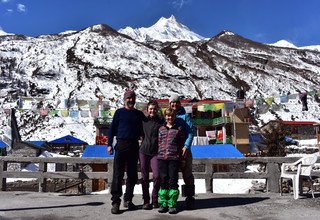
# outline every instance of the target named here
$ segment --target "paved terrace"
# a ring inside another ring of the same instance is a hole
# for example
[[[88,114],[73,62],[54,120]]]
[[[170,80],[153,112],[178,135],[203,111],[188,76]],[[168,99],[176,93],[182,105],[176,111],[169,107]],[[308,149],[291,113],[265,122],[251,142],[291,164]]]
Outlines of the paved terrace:
[[[282,219],[298,220],[319,219],[320,213],[320,194],[316,194],[316,198],[314,200],[309,193],[298,200],[293,200],[293,195],[287,194],[280,196],[279,193],[268,193],[237,195],[199,194],[196,197],[196,209],[192,211],[188,211],[183,209],[182,197],[179,198],[179,213],[175,215],[171,215],[167,213],[163,214],[158,213],[157,210],[141,210],[142,200],[141,195],[135,195],[134,201],[140,208],[134,211],[128,211],[121,206],[122,214],[113,216],[110,212],[111,207],[110,200],[111,194],[97,195],[81,195],[54,193],[22,192],[0,192],[0,220],[14,219],[23,220],[41,220],[39,219],[51,220],[88,219],[92,220],[127,219],[132,220],[137,219],[141,220],[148,219],[168,219],[188,220],[193,219],[225,219],[223,220],[234,219],[238,220],[245,219],[261,219],[265,220]]]

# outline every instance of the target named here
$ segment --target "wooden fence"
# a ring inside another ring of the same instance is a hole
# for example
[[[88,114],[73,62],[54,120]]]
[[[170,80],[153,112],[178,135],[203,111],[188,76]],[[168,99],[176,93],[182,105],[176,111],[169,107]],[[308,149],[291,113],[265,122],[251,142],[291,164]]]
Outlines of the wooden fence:
[[[46,182],[48,178],[53,179],[82,179],[80,180],[104,179],[108,182],[112,181],[113,158],[63,158],[59,157],[51,158],[29,157],[0,157],[0,186],[1,191],[6,191],[6,178],[34,178],[38,179],[39,192],[46,192]],[[290,157],[247,157],[243,158],[193,158],[194,171],[193,173],[196,179],[205,179],[206,189],[207,192],[212,192],[212,179],[239,179],[266,179],[267,187],[267,192],[279,192],[280,167],[283,162],[293,162],[300,158]],[[84,165],[89,165],[93,166],[97,164],[105,164],[105,171],[91,171],[89,172],[81,170],[73,171],[60,171],[50,172],[46,169],[50,163],[55,164],[74,165],[81,168]],[[224,165],[247,166],[253,164],[263,164],[264,170],[258,173],[232,172],[214,172],[214,165],[220,165]],[[34,163],[39,164],[39,170],[33,172],[11,171],[7,169],[10,163],[19,164]]]

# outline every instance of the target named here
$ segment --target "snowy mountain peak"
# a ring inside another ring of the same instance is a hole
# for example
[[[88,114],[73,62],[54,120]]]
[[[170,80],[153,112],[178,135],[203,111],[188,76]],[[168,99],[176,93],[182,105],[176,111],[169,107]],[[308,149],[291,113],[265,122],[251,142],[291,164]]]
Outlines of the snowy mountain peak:
[[[278,41],[276,43],[270,44],[268,45],[279,47],[292,48],[296,49],[309,50],[320,52],[320,45],[312,45],[308,46],[298,47],[291,43],[285,40],[282,40]]]
[[[136,40],[142,42],[148,42],[157,40],[163,42],[170,41],[170,42],[183,40],[191,42],[194,41],[198,41],[204,39],[203,37],[193,32],[187,27],[177,21],[175,17],[172,14],[169,18],[161,17],[155,24],[150,27],[146,28],[139,28],[135,29],[128,27],[119,30],[120,33],[127,35]]]
[[[177,22],[177,21],[174,15],[172,15],[168,18],[162,17],[156,22],[159,23],[164,22],[165,23],[169,21],[176,22]]]
[[[161,17],[153,26],[163,27],[178,26],[179,28],[183,27],[189,30],[187,27],[180,24],[172,14],[168,19],[164,17]]]
[[[280,40],[273,44],[269,44],[272,46],[282,47],[293,48],[297,48],[295,45],[285,40]]]
[[[236,35],[236,34],[232,32],[227,30],[225,30],[221,31],[219,34],[218,33],[216,37],[221,38],[219,37],[228,36],[232,36]]]
[[[228,35],[231,36],[236,34],[232,32],[227,30],[224,30],[223,33],[224,35]]]
[[[3,30],[0,26],[0,36],[9,35],[13,35],[9,33],[7,33],[4,31]]]

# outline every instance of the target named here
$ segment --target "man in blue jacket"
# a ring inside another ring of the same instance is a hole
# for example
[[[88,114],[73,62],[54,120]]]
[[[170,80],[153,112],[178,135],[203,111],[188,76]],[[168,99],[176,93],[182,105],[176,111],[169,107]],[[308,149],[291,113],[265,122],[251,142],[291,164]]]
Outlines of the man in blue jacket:
[[[193,158],[192,156],[191,147],[193,139],[193,124],[190,117],[186,112],[180,101],[180,97],[174,93],[169,99],[170,108],[172,108],[176,113],[177,123],[180,123],[184,128],[186,132],[186,138],[182,152],[183,159],[182,160],[181,169],[185,185],[182,186],[182,191],[186,199],[186,208],[190,210],[194,208],[194,198],[195,192],[194,177],[192,171],[192,162]]]
[[[138,141],[142,135],[142,122],[145,116],[142,112],[134,108],[136,96],[134,90],[127,90],[124,94],[125,107],[116,110],[108,134],[108,153],[113,155],[113,138],[117,136],[117,142],[115,146],[115,152],[113,168],[113,176],[111,188],[112,202],[111,214],[120,214],[120,206],[122,193],[122,183],[126,166],[127,177],[126,186],[126,191],[124,195],[124,207],[130,210],[136,209],[136,206],[132,202],[134,187],[138,179],[137,168],[139,153],[139,145]]]

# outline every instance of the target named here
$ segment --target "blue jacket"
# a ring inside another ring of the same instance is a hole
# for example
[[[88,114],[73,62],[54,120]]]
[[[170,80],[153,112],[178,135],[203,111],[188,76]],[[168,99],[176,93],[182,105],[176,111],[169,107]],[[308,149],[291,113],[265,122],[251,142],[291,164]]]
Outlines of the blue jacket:
[[[193,139],[193,124],[189,115],[190,114],[187,114],[184,108],[184,107],[180,106],[182,107],[177,111],[176,116],[177,119],[176,122],[178,126],[182,126],[185,130],[186,134],[186,139],[184,145],[187,149],[191,149],[191,147]]]

